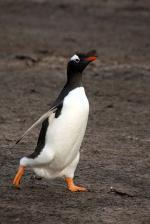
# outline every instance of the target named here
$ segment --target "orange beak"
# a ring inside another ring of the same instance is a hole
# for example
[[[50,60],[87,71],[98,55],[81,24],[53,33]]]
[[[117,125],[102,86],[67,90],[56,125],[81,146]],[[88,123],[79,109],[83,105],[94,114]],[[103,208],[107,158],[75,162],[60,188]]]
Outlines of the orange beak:
[[[96,56],[91,56],[86,58],[85,59],[85,60],[91,62],[96,60],[97,59]]]

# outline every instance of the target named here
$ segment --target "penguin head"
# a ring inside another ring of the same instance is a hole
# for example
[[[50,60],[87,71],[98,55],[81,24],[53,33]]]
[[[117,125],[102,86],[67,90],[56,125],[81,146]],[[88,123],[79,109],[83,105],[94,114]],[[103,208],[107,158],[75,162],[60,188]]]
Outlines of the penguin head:
[[[68,67],[67,69],[69,73],[82,73],[83,71],[90,62],[95,61],[97,57],[96,56],[96,52],[94,51],[90,51],[92,52],[89,52],[85,54],[81,53],[78,53],[74,55],[71,57],[69,62],[68,63]]]

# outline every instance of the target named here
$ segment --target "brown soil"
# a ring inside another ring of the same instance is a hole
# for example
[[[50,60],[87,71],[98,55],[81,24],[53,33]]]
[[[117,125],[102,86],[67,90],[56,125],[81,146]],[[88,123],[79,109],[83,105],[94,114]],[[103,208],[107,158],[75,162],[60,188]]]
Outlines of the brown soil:
[[[0,224],[18,223],[23,224],[31,223],[56,224],[78,223],[119,224],[150,224],[150,159],[149,155],[150,141],[150,67],[149,63],[150,57],[150,4],[148,0],[139,1],[135,0],[94,0],[81,1],[77,0],[50,1],[40,0],[0,0],[0,7],[0,128],[0,145]],[[85,51],[96,49],[100,58],[86,69],[84,81],[91,107],[88,126],[81,151],[81,159],[75,177],[75,181],[87,187],[90,191],[86,193],[71,193],[66,190],[64,182],[60,179],[51,181],[34,179],[31,169],[27,170],[23,179],[20,190],[14,189],[11,184],[21,157],[32,152],[36,143],[39,127],[34,131],[19,144],[16,148],[10,149],[18,137],[42,114],[48,109],[49,105],[58,94],[65,81],[65,72],[67,60],[75,51]]]

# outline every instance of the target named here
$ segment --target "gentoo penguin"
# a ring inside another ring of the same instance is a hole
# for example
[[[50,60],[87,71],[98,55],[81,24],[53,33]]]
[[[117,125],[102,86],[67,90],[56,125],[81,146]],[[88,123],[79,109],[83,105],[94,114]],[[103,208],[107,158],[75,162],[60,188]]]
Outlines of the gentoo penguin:
[[[82,81],[82,73],[88,64],[96,59],[94,52],[90,52],[86,54],[76,54],[70,58],[67,68],[67,81],[61,92],[49,111],[45,114],[38,121],[43,120],[41,130],[38,138],[37,145],[34,151],[31,155],[21,158],[19,168],[17,173],[12,183],[17,187],[19,186],[21,178],[22,177],[27,166],[32,168],[37,175],[43,177],[48,178],[64,177],[67,185],[68,189],[73,192],[80,191],[86,191],[86,188],[80,186],[76,186],[73,181],[74,175],[80,156],[80,148],[86,129],[89,111],[89,103],[87,98],[85,92]],[[36,125],[33,125],[29,130]]]

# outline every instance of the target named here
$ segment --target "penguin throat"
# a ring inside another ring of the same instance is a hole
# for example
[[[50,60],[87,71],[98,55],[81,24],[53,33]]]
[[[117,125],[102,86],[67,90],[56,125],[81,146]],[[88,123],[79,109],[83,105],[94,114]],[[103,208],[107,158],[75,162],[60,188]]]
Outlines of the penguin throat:
[[[67,84],[72,86],[77,87],[82,86],[82,73],[78,72],[68,72],[67,75]]]

